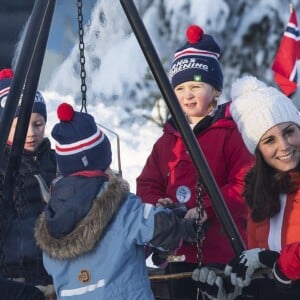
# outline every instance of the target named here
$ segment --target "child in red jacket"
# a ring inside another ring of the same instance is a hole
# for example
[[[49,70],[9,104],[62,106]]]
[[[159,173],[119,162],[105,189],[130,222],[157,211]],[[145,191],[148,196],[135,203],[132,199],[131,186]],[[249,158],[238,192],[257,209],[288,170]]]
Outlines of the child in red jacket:
[[[219,61],[220,49],[218,45],[211,35],[205,34],[200,27],[193,25],[187,29],[187,42],[179,49],[175,53],[170,72],[171,83],[179,102],[196,137],[228,207],[243,239],[246,243],[246,227],[247,209],[242,194],[244,186],[244,175],[253,163],[253,157],[246,148],[239,132],[229,113],[228,104],[218,105],[218,99],[223,89],[223,75]],[[137,193],[144,202],[155,204],[168,205],[178,203],[187,207],[185,218],[198,217],[197,204],[197,189],[199,177],[183,140],[171,117],[164,126],[164,132],[154,145],[145,165],[137,180]],[[208,196],[204,195],[204,210],[208,217],[207,224],[208,229],[202,244],[202,263],[225,263],[235,254],[213,210],[211,201]],[[183,257],[185,261],[168,264],[166,272],[170,273],[189,272],[197,266],[199,261],[197,245],[184,243],[175,255]],[[197,293],[192,281],[189,277],[188,279],[177,280],[175,285],[170,284],[170,290],[171,298],[195,299]]]

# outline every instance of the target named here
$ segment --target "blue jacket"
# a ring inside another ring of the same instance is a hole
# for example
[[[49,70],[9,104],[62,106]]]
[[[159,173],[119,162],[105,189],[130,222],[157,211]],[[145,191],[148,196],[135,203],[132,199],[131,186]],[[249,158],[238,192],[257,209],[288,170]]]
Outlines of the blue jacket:
[[[186,234],[194,237],[195,233],[188,223],[183,223],[169,210],[155,207],[149,204],[142,204],[140,198],[128,191],[128,187],[121,179],[114,179],[103,183],[103,179],[93,180],[95,189],[90,186],[91,179],[77,176],[70,176],[62,179],[57,183],[47,208],[38,221],[36,229],[36,239],[44,254],[44,265],[48,272],[52,275],[58,299],[79,300],[97,299],[106,300],[154,300],[150,286],[145,262],[144,245],[148,244],[163,250],[173,250],[177,248]],[[62,226],[56,226],[59,222]]]

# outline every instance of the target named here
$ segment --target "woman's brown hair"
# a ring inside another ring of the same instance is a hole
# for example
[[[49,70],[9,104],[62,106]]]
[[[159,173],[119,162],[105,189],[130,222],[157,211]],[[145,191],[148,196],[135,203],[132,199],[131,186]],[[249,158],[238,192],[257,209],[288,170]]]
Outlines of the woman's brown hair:
[[[294,184],[289,172],[281,172],[269,166],[265,161],[258,148],[255,153],[256,157],[256,162],[254,166],[245,177],[245,188],[244,195],[247,203],[251,210],[251,216],[254,222],[259,222],[274,216],[280,211],[280,193],[289,193],[293,191],[297,188]],[[300,173],[299,165],[296,171]]]

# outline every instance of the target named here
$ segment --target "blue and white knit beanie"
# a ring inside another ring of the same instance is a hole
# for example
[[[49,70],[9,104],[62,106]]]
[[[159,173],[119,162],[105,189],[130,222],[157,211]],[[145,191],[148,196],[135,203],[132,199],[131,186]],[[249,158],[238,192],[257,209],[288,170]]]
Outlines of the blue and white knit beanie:
[[[9,69],[2,69],[0,72],[0,117],[1,117],[6,101],[14,75],[14,74],[13,70]],[[41,114],[44,118],[46,123],[47,119],[47,115],[46,104],[42,94],[38,91],[37,90],[33,105],[32,112]],[[20,112],[20,104],[16,109],[16,111],[14,117],[18,117]]]
[[[238,79],[232,84],[231,95],[232,102],[230,106],[230,111],[233,118],[237,125],[246,146],[253,155],[261,138],[269,129],[278,124],[286,122],[293,122],[300,126],[300,118],[299,111],[289,98],[275,88],[267,86],[265,83],[252,76],[245,76]]]
[[[169,75],[171,82],[173,88],[182,83],[188,81],[196,81],[208,83],[219,91],[222,91],[223,87],[223,73],[219,62],[220,50],[219,46],[211,35],[206,34],[205,35],[203,29],[196,25],[192,25],[186,30],[187,43],[175,52],[174,57]]]
[[[66,103],[61,103],[57,109],[57,115],[60,122],[55,125],[51,132],[52,136],[56,141],[56,156],[59,170],[64,177],[77,172],[91,170],[98,170],[105,171],[112,161],[112,155],[110,142],[106,135],[97,126],[93,118],[90,114],[74,111],[72,106]]]

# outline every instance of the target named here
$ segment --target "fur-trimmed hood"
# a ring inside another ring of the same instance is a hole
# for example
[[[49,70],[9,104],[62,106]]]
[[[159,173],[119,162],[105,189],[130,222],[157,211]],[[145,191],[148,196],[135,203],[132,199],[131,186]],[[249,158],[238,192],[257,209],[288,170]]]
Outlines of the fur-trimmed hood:
[[[129,190],[127,182],[121,179],[113,178],[105,186],[104,184],[93,203],[92,207],[88,214],[79,222],[74,230],[60,238],[56,238],[52,236],[48,228],[46,214],[44,211],[37,221],[35,229],[35,236],[38,246],[51,257],[55,259],[73,259],[77,257],[93,250],[101,238],[107,226],[115,215],[123,201],[128,194]]]

